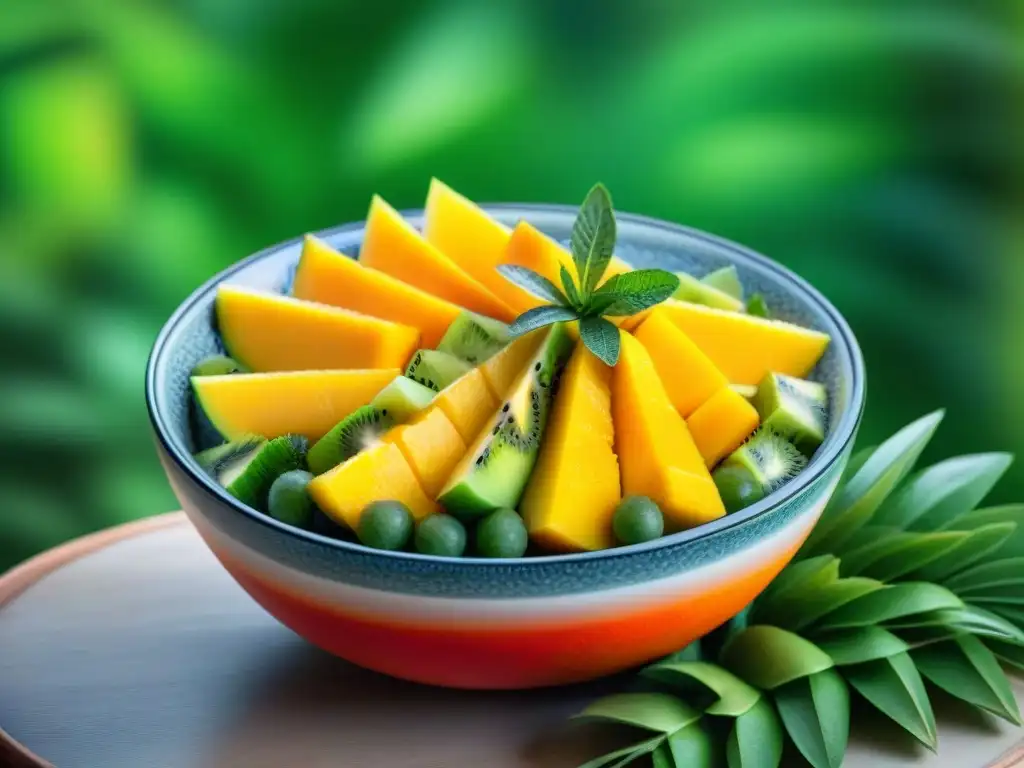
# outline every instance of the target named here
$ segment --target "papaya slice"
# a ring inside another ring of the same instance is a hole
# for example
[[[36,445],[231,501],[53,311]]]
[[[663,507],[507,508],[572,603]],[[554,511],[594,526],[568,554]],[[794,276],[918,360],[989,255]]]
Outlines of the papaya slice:
[[[740,394],[726,385],[693,413],[686,422],[695,443],[709,469],[714,467],[722,460],[740,446],[759,426],[760,420],[758,412],[751,403]]]
[[[448,418],[455,427],[463,441],[468,445],[472,444],[479,433],[498,406],[499,401],[491,392],[480,369],[476,368],[470,370],[436,395],[433,402]]]
[[[807,376],[823,355],[830,341],[829,336],[814,330],[779,321],[669,299],[658,307],[678,327],[683,330],[731,383],[756,386],[771,372],[802,378]]]
[[[303,435],[312,443],[321,438],[339,421],[367,403],[402,372],[396,368],[364,370],[321,370],[192,377],[191,382],[196,401],[206,418],[226,442],[248,435],[257,435],[270,439],[289,434]]]
[[[378,270],[435,296],[483,315],[509,322],[516,316],[511,309],[433,245],[426,241],[420,233],[401,217],[399,213],[378,196],[374,196],[370,207],[359,261],[365,266]]]
[[[642,344],[630,335],[622,332],[620,358],[612,373],[612,411],[615,434],[615,449],[621,471],[622,491],[624,495],[645,495],[660,505],[669,529],[686,529],[724,516],[725,509],[709,471],[682,418],[673,406],[650,357]]]
[[[480,366],[480,370],[492,394],[499,401],[503,400],[537,350],[548,332],[542,327],[514,340]]]
[[[435,348],[451,324],[462,311],[459,306],[418,289],[386,274],[369,268],[331,248],[328,244],[311,235],[307,234],[293,282],[292,295],[297,298],[343,308],[420,329],[422,346]]]
[[[618,460],[613,450],[614,435],[611,408],[611,370],[589,352],[583,344],[577,344],[566,368],[543,439],[537,461],[519,507],[532,538],[543,546],[562,551],[596,550],[614,546],[611,518],[621,497]]]
[[[395,443],[401,450],[425,492],[430,498],[436,498],[455,466],[467,451],[467,446],[452,423],[440,408],[431,407],[411,423],[395,427],[383,436],[382,441]]]
[[[215,301],[216,315],[221,337],[229,355],[253,372],[266,372],[296,370],[403,368],[419,343],[419,331],[415,328],[338,308],[238,286],[221,285]]]

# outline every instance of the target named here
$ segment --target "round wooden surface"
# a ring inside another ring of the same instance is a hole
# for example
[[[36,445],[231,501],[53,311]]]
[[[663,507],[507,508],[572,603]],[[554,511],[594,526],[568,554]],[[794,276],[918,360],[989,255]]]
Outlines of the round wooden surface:
[[[614,687],[614,681],[557,690],[505,693],[447,691],[408,684],[355,668],[310,646],[265,614],[223,571],[181,514],[160,516],[81,539],[40,556],[0,578],[0,765],[70,768],[278,768],[282,766],[386,768],[571,768],[602,749],[595,731],[565,726],[565,719],[592,698]],[[869,729],[855,732],[845,766],[856,768],[1024,766],[1024,749],[1014,746],[1021,732],[990,718],[965,712],[940,701],[940,757],[915,748],[868,714]],[[1024,682],[1015,680],[1018,698],[1024,699]]]

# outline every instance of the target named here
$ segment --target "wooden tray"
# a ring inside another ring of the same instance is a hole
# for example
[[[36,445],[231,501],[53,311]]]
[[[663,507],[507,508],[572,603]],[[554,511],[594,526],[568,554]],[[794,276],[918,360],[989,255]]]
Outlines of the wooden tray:
[[[557,690],[507,693],[466,693],[411,685],[360,670],[313,648],[262,612],[217,564],[180,512],[152,518],[77,540],[29,561],[0,579],[0,766],[47,766],[80,768],[573,768],[598,749],[592,730],[565,727],[565,718],[614,685],[614,681]],[[1022,733],[998,721],[939,702],[941,757],[914,747],[879,720],[854,734],[845,766],[857,768],[1024,766]],[[1024,699],[1024,681],[1015,680],[1018,698]]]

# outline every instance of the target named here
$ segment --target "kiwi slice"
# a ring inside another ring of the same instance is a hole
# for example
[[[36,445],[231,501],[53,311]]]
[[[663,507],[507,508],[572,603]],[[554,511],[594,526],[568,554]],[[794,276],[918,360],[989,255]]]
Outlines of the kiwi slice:
[[[310,448],[307,458],[309,469],[315,475],[323,474],[376,442],[395,423],[387,410],[368,404],[357,409],[343,419],[323,437]]]
[[[213,355],[202,360],[193,367],[190,373],[191,376],[204,376],[225,375],[239,373],[245,373],[249,370],[232,358],[224,355]]]
[[[744,291],[735,266],[731,265],[706,274],[700,281],[706,285],[729,295],[741,302],[744,300]]]
[[[806,456],[810,457],[824,440],[827,421],[828,391],[823,384],[770,372],[762,381],[752,402],[757,409],[763,426],[785,437]]]
[[[387,413],[395,423],[403,423],[409,420],[417,413],[428,406],[436,393],[428,387],[405,376],[398,376],[376,395],[369,404]]]
[[[420,349],[413,356],[405,372],[405,376],[435,391],[439,392],[472,368],[469,364],[449,353],[437,350]]]
[[[751,438],[721,463],[712,475],[728,512],[734,512],[755,502],[779,488],[805,468],[808,459],[783,436],[762,426]]]
[[[572,348],[573,342],[564,324],[559,323],[552,326],[536,354],[512,388],[509,399],[500,406],[489,429],[484,431],[454,470],[438,498],[448,511],[464,518],[479,517],[499,508],[514,508],[518,503],[535,464],[559,374]]]
[[[508,344],[511,339],[508,326],[502,322],[466,310],[461,312],[451,324],[438,345],[437,350],[450,354],[474,366],[484,362]]]
[[[308,442],[305,437],[297,435],[287,435],[269,440],[259,437],[246,437],[199,453],[195,457],[201,466],[207,471],[232,495],[244,503],[261,510],[266,509],[269,490],[275,479],[284,473],[304,466]]]
[[[744,306],[742,301],[712,286],[707,284],[687,273],[677,271],[676,275],[680,281],[680,286],[673,295],[675,299],[729,311],[743,311]]]

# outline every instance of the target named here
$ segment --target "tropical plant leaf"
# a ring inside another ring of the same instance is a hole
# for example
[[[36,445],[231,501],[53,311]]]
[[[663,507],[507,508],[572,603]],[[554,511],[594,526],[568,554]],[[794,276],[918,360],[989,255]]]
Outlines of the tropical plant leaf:
[[[766,614],[770,615],[778,604],[784,602],[790,592],[797,588],[803,591],[815,591],[839,579],[840,560],[832,555],[821,555],[792,563],[785,568],[756,599],[751,610],[751,618]]]
[[[573,226],[570,243],[572,256],[579,280],[579,290],[584,302],[600,280],[612,256],[616,239],[616,226],[611,198],[604,184],[597,183],[590,191],[583,202]]]
[[[1006,453],[988,453],[956,457],[946,460],[925,469],[912,478],[880,508],[874,519],[878,524],[889,525],[908,530],[936,530],[975,508],[988,494],[1012,463],[1013,456]]]
[[[1001,506],[977,509],[957,519],[948,528],[962,530],[972,530],[992,524],[1015,524],[1015,532],[1004,545],[998,549],[998,555],[1008,557],[1019,557],[1024,556],[1024,504],[1012,504]]]
[[[564,264],[560,266],[559,276],[563,291],[569,302],[572,307],[579,309],[582,304],[579,291],[571,275]]]
[[[937,741],[935,718],[923,681],[911,657],[905,651],[887,657],[844,668],[843,673],[848,683],[874,706],[901,726],[934,752]]]
[[[957,593],[965,596],[984,591],[990,587],[1011,586],[1019,586],[1024,591],[1024,558],[1008,558],[999,560],[977,564],[966,570],[961,572],[945,581],[947,587]]]
[[[910,647],[897,636],[885,629],[877,626],[869,626],[853,629],[832,631],[814,637],[814,643],[832,659],[837,666],[853,665],[882,659],[908,651]]]
[[[646,755],[650,754],[665,742],[665,736],[661,734],[652,738],[595,758],[579,766],[578,768],[621,768],[637,760]]]
[[[652,768],[675,768],[675,761],[666,740],[661,742],[651,754],[651,758]]]
[[[535,297],[545,300],[555,305],[566,306],[570,304],[566,296],[547,278],[528,268],[517,265],[503,264],[497,267],[498,271],[508,280]]]
[[[848,687],[836,669],[827,669],[813,675],[790,682],[773,692],[778,711],[787,732],[803,756],[815,768],[840,768],[847,745],[850,716]]]
[[[700,716],[699,712],[676,697],[666,693],[652,692],[643,693],[624,693],[611,695],[595,701],[575,717],[582,720],[593,721],[610,721],[664,734],[671,733],[697,720]]]
[[[904,617],[942,609],[963,607],[963,603],[955,594],[940,586],[923,582],[907,582],[888,586],[864,595],[849,602],[824,616],[818,623],[820,627],[835,629],[868,626]]]
[[[726,755],[729,768],[777,768],[781,762],[784,740],[782,725],[772,703],[766,698],[762,697],[752,708],[735,720],[726,744]]]
[[[991,611],[1014,626],[1019,629],[1024,629],[1024,609],[1004,604],[988,604]]]
[[[672,761],[669,765],[675,768],[713,768],[715,761],[715,746],[710,735],[701,725],[699,721],[668,735],[665,744]]]
[[[771,620],[773,624],[795,631],[811,626],[835,610],[851,602],[874,592],[885,588],[883,584],[874,580],[858,577],[851,577],[834,582],[812,591],[804,590],[792,590],[787,599],[776,606],[771,615]]]
[[[594,294],[586,312],[611,316],[628,316],[638,313],[664,301],[673,295],[680,285],[678,277],[669,272],[659,269],[638,269],[612,276]]]
[[[971,533],[964,531],[946,531],[944,532],[918,532],[902,534],[909,538],[901,539],[901,546],[876,559],[862,569],[859,573],[886,583],[899,580],[948,553],[969,537]]]
[[[643,670],[642,675],[670,684],[678,684],[692,692],[695,686],[713,694],[712,702],[704,709],[708,714],[735,717],[742,715],[757,703],[761,696],[760,692],[719,665],[696,661],[694,662],[664,662],[656,664]]]
[[[928,680],[951,695],[988,711],[1017,725],[1021,725],[1021,716],[1008,680],[995,657],[982,642],[973,636],[963,635],[944,642],[925,646],[912,652],[912,657],[922,675]]]
[[[746,682],[762,690],[772,690],[792,681],[818,673],[834,666],[831,658],[811,642],[792,633],[774,626],[758,625],[748,628],[730,640],[723,650],[720,659],[721,664]]]
[[[1001,640],[990,639],[985,641],[985,644],[1000,661],[1015,668],[1019,671],[1024,672],[1024,645],[1009,642]]]
[[[967,532],[968,536],[947,552],[934,560],[920,567],[907,576],[916,580],[942,583],[949,578],[996,551],[1000,550],[1013,534],[1016,524],[1011,522],[997,522],[983,525]]]
[[[879,446],[830,502],[816,528],[805,546],[805,551],[811,554],[833,552],[842,548],[845,540],[854,532],[870,521],[878,508],[913,467],[944,417],[944,411],[940,410],[927,415],[906,426]]]
[[[887,627],[903,636],[903,630],[926,628],[946,628],[955,633],[966,633],[983,637],[1024,643],[1024,631],[998,614],[975,605],[968,604],[958,609],[945,609],[903,618],[888,623]]]
[[[842,544],[842,550],[835,553],[841,560],[845,564],[848,557],[857,550],[882,539],[902,533],[898,529],[886,526],[878,526],[871,523],[862,527],[850,535]]]
[[[1000,604],[1010,606],[1020,606],[1024,609],[1024,576],[1022,581],[1008,585],[1001,585],[987,586],[983,588],[962,593],[963,599],[973,604]]]
[[[520,315],[509,325],[509,331],[512,336],[519,336],[536,329],[562,321],[576,320],[576,314],[572,309],[550,305],[545,305],[533,308]]]
[[[615,366],[618,360],[620,351],[620,332],[611,322],[602,317],[585,317],[579,322],[580,337],[588,349],[608,366]]]

